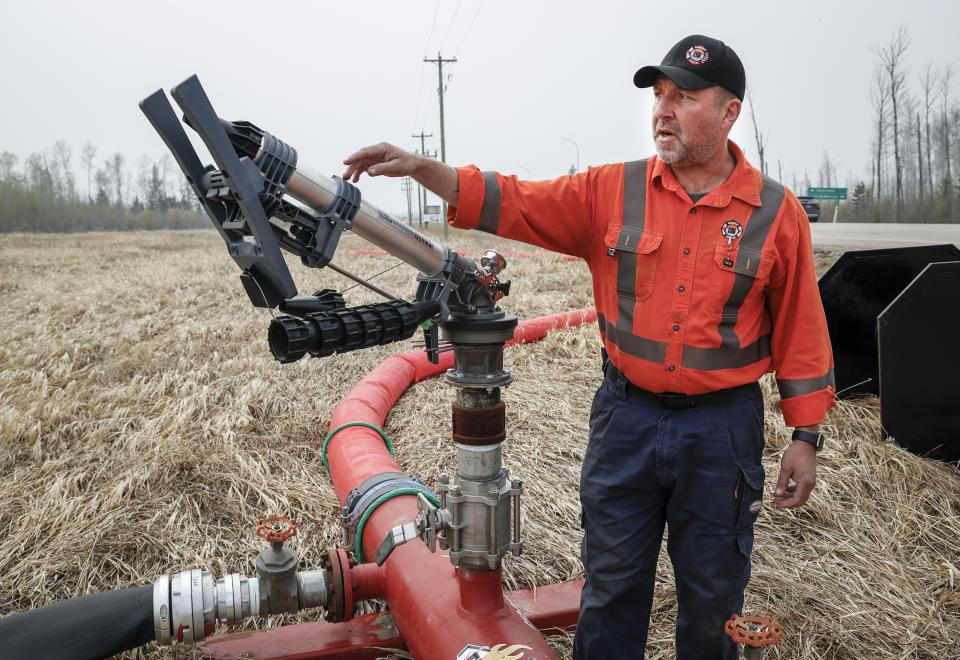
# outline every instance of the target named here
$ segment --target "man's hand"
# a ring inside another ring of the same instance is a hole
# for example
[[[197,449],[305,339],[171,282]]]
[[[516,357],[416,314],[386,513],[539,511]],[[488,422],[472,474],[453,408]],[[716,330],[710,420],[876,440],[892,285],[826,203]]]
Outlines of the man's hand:
[[[459,181],[457,171],[452,167],[433,159],[411,153],[385,142],[360,149],[342,162],[347,166],[342,179],[356,183],[364,172],[371,176],[412,177],[423,186],[446,201],[451,205],[456,206],[459,200]]]
[[[393,177],[413,176],[418,167],[421,157],[410,153],[386,142],[382,142],[376,145],[365,147],[356,152],[342,162],[348,166],[342,177],[346,180],[352,180],[355,184],[359,179],[361,174],[365,172],[371,176],[378,176],[383,175]]]
[[[816,449],[810,443],[798,440],[793,442],[783,455],[778,481],[774,493],[774,503],[779,510],[801,506],[805,504],[815,484],[816,478]]]

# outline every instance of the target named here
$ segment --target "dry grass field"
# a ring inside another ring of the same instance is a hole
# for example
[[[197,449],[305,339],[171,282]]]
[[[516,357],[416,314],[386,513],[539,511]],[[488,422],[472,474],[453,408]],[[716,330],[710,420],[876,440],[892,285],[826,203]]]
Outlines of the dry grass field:
[[[205,231],[0,236],[0,473],[0,615],[98,590],[147,584],[159,574],[197,567],[254,574],[253,559],[262,542],[253,534],[257,519],[267,513],[286,513],[298,519],[300,532],[293,542],[305,567],[316,567],[322,551],[337,543],[339,507],[318,453],[334,407],[357,381],[387,355],[410,347],[398,345],[280,366],[265,345],[269,313],[251,308],[237,278],[239,273],[213,229]],[[825,421],[829,444],[820,457],[819,482],[808,507],[790,512],[766,507],[758,522],[753,574],[744,609],[770,615],[784,624],[785,638],[769,657],[794,659],[960,658],[960,474],[956,467],[919,458],[882,439],[877,401],[842,402]],[[505,580],[512,589],[581,577],[577,488],[592,393],[600,379],[597,329],[589,327],[552,333],[545,341],[507,349],[506,361],[516,380],[503,394],[509,410],[504,463],[525,482],[525,555],[506,561]],[[448,435],[452,393],[439,378],[411,387],[385,422],[401,468],[433,485],[439,472],[452,470],[456,453]],[[586,265],[547,255],[507,258],[514,291],[502,306],[524,319],[592,304]],[[672,658],[675,595],[669,561],[662,555],[647,658]],[[769,379],[763,381],[767,399],[767,491],[772,490],[780,455],[789,441]],[[493,237],[451,231],[448,244],[470,254],[491,246],[506,251],[539,251]],[[396,263],[389,256],[341,253],[337,262],[367,277]],[[304,292],[350,284],[331,271],[308,271],[295,263],[294,277]],[[400,296],[412,296],[414,272],[403,264],[375,280]],[[133,657],[190,657],[191,651],[147,647]],[[356,288],[347,293],[348,305],[374,301],[372,294]],[[569,656],[570,636],[551,639],[562,656]],[[348,237],[341,248],[370,248],[357,237]],[[284,621],[312,619],[314,611]]]

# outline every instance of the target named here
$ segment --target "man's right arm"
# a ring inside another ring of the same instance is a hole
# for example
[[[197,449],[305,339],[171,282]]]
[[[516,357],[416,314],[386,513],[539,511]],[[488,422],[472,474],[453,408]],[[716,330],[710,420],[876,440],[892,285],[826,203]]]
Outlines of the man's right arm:
[[[514,176],[502,175],[491,171],[483,172],[474,166],[455,169],[435,160],[413,154],[386,142],[361,149],[344,160],[345,166],[344,179],[356,182],[364,171],[371,176],[411,177],[450,204],[448,223],[461,229],[476,229],[562,253],[584,257],[597,247],[595,227],[597,215],[594,211],[598,176],[604,179],[607,199],[617,197],[623,184],[623,165],[589,170],[580,174],[563,176],[551,181],[520,181]]]
[[[370,176],[411,177],[452,206],[456,206],[459,200],[458,175],[454,168],[434,159],[411,153],[385,142],[360,149],[343,161],[347,168],[342,176],[346,180],[351,180],[356,183],[362,173],[366,172]]]

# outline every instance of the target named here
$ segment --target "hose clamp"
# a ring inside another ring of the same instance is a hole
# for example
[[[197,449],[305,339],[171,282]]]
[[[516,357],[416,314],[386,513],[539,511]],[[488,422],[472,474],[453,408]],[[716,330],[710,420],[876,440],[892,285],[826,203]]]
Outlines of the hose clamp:
[[[356,535],[358,526],[364,515],[377,499],[383,495],[399,489],[410,489],[427,494],[436,499],[432,491],[414,476],[399,472],[389,471],[373,475],[349,492],[342,508],[341,523],[343,530],[343,540],[342,545],[347,548],[355,547],[356,541]]]

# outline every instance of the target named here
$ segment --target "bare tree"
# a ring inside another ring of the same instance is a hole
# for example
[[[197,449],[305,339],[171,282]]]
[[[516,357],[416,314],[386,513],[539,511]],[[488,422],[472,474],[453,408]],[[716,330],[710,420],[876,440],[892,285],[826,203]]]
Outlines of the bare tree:
[[[827,152],[824,152],[823,160],[818,173],[818,185],[828,187],[832,187],[836,179],[836,167],[831,161]]]
[[[139,198],[144,205],[148,205],[147,201],[149,194],[151,169],[152,165],[151,159],[146,155],[142,155],[137,162],[137,167],[136,184],[137,194]]]
[[[950,132],[948,124],[948,111],[950,96],[951,69],[948,66],[944,71],[940,79],[941,121],[944,156],[945,160],[945,170],[946,178],[952,180],[950,149]]]
[[[91,178],[94,160],[98,148],[88,141],[84,143],[81,152],[81,163],[87,171],[87,196],[89,202],[93,200],[91,193]]]
[[[169,154],[165,153],[161,157],[159,161],[159,174],[162,185],[164,195],[168,200],[175,196],[168,190],[168,176],[171,170],[172,162]]]
[[[765,158],[765,152],[766,144],[764,135],[760,132],[757,121],[755,110],[756,106],[752,90],[747,90],[747,99],[750,105],[750,113],[760,164],[760,169],[763,174],[767,174],[767,166]]]
[[[31,188],[45,195],[50,195],[54,190],[54,181],[47,156],[43,154],[34,152],[29,155],[24,163],[26,179]]]
[[[109,193],[113,179],[107,169],[108,163],[105,163],[104,167],[98,168],[94,174],[94,178],[97,188],[96,204],[104,206],[109,205]]]
[[[62,184],[65,190],[65,198],[71,201],[75,198],[75,178],[70,163],[72,156],[72,149],[65,140],[61,139],[55,142],[52,150],[53,154],[53,160],[62,177]]]
[[[879,55],[889,93],[892,115],[895,178],[896,182],[896,217],[899,222],[902,218],[904,201],[903,196],[902,166],[900,154],[899,120],[898,107],[903,104],[906,91],[906,74],[905,55],[910,43],[904,26],[900,26],[897,32],[887,45],[879,50]]]
[[[931,110],[936,102],[939,94],[939,89],[938,82],[939,76],[933,71],[932,64],[928,63],[920,82],[923,96],[923,104],[925,129],[927,180],[928,189],[932,196],[933,186],[932,155],[930,121]]]
[[[14,179],[14,171],[18,158],[15,154],[5,151],[0,154],[0,179],[7,181],[10,181]]]
[[[923,143],[922,143],[921,120],[920,113],[916,112],[916,146],[918,165],[917,174],[918,172],[918,196],[921,202],[924,200],[924,162],[922,149]]]
[[[123,168],[125,160],[123,155],[118,151],[105,161],[105,168],[110,178],[116,193],[116,206],[123,206],[124,173]]]
[[[870,90],[871,102],[876,112],[875,127],[876,133],[874,145],[875,151],[874,169],[871,175],[873,179],[873,189],[876,200],[881,197],[883,186],[883,163],[884,149],[888,140],[886,130],[889,120],[888,91],[884,83],[882,69],[878,65],[874,72],[874,83]]]

